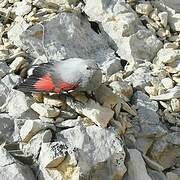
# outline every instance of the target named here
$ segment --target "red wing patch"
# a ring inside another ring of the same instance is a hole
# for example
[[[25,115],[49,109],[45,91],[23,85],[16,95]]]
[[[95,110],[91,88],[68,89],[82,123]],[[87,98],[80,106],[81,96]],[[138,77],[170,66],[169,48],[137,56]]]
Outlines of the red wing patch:
[[[79,83],[75,83],[73,84],[64,82],[60,82],[60,83],[59,87],[55,87],[54,90],[54,92],[59,93],[62,89],[68,91],[69,90],[73,90],[79,86]]]
[[[49,92],[53,90],[55,86],[53,82],[50,74],[48,73],[46,74],[42,77],[32,86],[36,87],[34,88],[41,91],[48,91]]]

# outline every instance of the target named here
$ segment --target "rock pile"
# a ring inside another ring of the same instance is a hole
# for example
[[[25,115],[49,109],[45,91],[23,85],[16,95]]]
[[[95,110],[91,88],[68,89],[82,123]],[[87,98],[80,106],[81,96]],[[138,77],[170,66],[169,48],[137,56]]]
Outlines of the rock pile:
[[[0,5],[0,152],[1,159],[0,166],[0,178],[7,180],[13,179],[40,180],[58,180],[62,179],[69,180],[83,179],[132,180],[176,180],[180,179],[180,79],[180,2],[176,0],[153,1],[119,0],[83,0],[65,0],[61,1],[53,0],[1,0]],[[73,92],[74,99],[62,95],[42,93],[25,94],[14,89],[17,84],[31,74],[34,66],[56,60],[57,61],[73,57],[79,57],[85,59],[94,59],[102,70],[103,77],[101,86],[93,93]]]

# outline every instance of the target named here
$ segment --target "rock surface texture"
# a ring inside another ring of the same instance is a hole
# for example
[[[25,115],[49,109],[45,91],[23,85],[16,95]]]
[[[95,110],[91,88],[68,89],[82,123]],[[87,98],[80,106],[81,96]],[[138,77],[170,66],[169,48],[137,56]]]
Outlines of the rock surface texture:
[[[21,180],[107,180],[180,180],[180,175],[180,0],[174,0],[153,1],[147,0],[39,0],[1,0],[0,5],[0,180],[10,180],[14,179]],[[102,84],[92,92],[81,92],[75,91],[63,92],[59,94],[42,92],[24,93],[17,90],[17,85],[31,75],[35,67],[45,63],[64,60],[70,58],[79,58],[92,60],[96,62],[102,72]]]

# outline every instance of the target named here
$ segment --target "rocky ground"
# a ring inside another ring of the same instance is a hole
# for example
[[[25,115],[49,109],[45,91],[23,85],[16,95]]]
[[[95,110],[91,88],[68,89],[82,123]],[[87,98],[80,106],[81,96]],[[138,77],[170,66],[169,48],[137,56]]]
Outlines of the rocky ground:
[[[180,50],[180,0],[158,0],[154,1],[132,0],[72,0],[0,0],[0,144],[0,179],[9,180],[15,179],[20,180],[75,180],[80,179],[91,180],[180,180]],[[77,93],[72,95],[79,101],[74,101],[55,94],[25,94],[12,88],[17,84],[31,74],[33,66],[50,61],[72,57],[90,58],[96,60],[102,70],[103,76],[102,85],[94,92],[94,96]],[[83,107],[78,102],[83,101]]]

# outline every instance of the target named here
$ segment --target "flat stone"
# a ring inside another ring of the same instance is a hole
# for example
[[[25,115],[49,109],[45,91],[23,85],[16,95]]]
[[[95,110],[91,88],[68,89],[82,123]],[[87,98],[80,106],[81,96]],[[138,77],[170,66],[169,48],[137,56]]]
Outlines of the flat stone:
[[[167,180],[180,180],[180,177],[176,174],[172,172],[169,172],[165,175],[167,176]]]
[[[58,107],[60,107],[64,105],[64,101],[61,99],[55,96],[45,96],[44,99],[44,104],[49,105],[53,107],[53,106]]]
[[[2,62],[0,62],[0,79],[4,77],[9,71],[10,69],[7,65],[6,63]]]
[[[9,180],[13,179],[24,180],[34,180],[36,179],[33,173],[29,167],[28,166],[21,163],[13,158],[5,149],[1,147],[0,150],[0,156],[1,160],[0,167],[0,176],[2,179]]]
[[[54,142],[50,143],[43,143],[42,145],[39,159],[41,166],[48,168],[55,168],[65,159],[67,151],[67,147],[64,143],[60,142]]]
[[[166,12],[160,12],[158,15],[160,19],[161,23],[163,26],[164,27],[166,28],[168,20],[168,13]]]
[[[14,10],[15,14],[18,16],[23,16],[27,14],[31,11],[31,4],[28,2],[24,0],[20,2],[15,2],[14,5],[15,6],[13,10]]]
[[[10,68],[14,71],[17,71],[21,69],[19,68],[23,67],[21,66],[28,62],[26,60],[24,57],[16,57],[14,61],[10,64]]]
[[[20,131],[20,135],[21,139],[23,142],[27,142],[35,135],[40,131],[44,129],[51,128],[52,128],[52,125],[50,124],[45,124],[40,121],[42,120],[26,120]]]
[[[114,93],[118,95],[123,95],[129,98],[133,95],[133,89],[132,87],[128,82],[124,81],[115,81],[109,84],[109,85],[113,90]]]
[[[174,98],[172,99],[171,100],[171,106],[173,111],[176,112],[180,112],[180,99]]]
[[[31,105],[31,108],[41,116],[46,117],[57,117],[60,113],[60,109],[53,107],[52,107],[48,105],[46,105],[42,103],[35,103]]]
[[[127,173],[124,178],[124,180],[151,180],[151,179],[147,172],[144,160],[143,159],[140,152],[138,150],[134,149],[128,149],[129,155],[130,155],[130,159],[127,164],[128,164],[128,169]]]
[[[11,142],[13,141],[12,136],[14,132],[14,122],[12,118],[7,114],[5,113],[1,113],[0,116],[0,144],[5,141],[7,142]]]
[[[167,63],[171,63],[180,57],[180,52],[179,50],[175,50],[171,48],[165,48],[167,49],[162,49],[158,52],[157,56],[157,60],[155,61],[159,64],[162,63],[166,64]]]
[[[48,52],[49,59],[55,59],[60,60],[66,58],[77,57],[93,59],[101,63],[112,58],[115,59],[114,51],[109,47],[108,43],[104,38],[101,33],[98,34],[92,30],[89,22],[81,14],[75,13],[69,13],[63,12],[49,19],[42,24],[44,25],[37,24],[33,26],[24,32],[21,36],[21,47],[25,50],[29,49],[31,54],[36,57],[45,54],[44,50]],[[44,36],[45,31],[45,36],[44,45],[42,45],[42,40]],[[57,31],[59,33],[53,33]],[[44,48],[45,45],[45,50]]]
[[[137,5],[136,6],[136,12],[141,13],[139,14],[149,15],[149,14],[153,9],[152,5],[148,2],[146,3],[141,3]]]
[[[7,102],[8,95],[9,91],[6,85],[0,81],[0,90],[1,88],[0,95],[0,112],[4,112],[6,110]]]
[[[101,177],[109,177],[111,180],[113,177],[117,177],[117,179],[121,179],[124,174],[126,170],[124,163],[125,154],[122,146],[120,137],[110,128],[108,129],[104,129],[95,125],[86,127],[80,125],[75,127],[64,130],[58,133],[58,138],[57,136],[58,141],[66,140],[66,143],[70,150],[74,152],[76,157],[77,165],[79,168],[80,177],[88,178],[86,177],[94,178],[98,176]],[[113,170],[109,173],[110,168]],[[93,167],[93,173],[91,170]]]
[[[180,29],[180,13],[176,13],[178,14],[175,14],[169,17],[169,22],[170,26],[174,31],[178,31],[179,33]]]
[[[8,101],[7,110],[10,116],[18,117],[22,115],[21,114],[29,109],[29,105],[30,105],[28,101],[28,97],[26,97],[24,93],[19,91],[13,90],[12,90],[9,95],[8,97]]]
[[[174,83],[172,79],[170,78],[165,78],[161,80],[161,82],[166,89],[170,89],[174,87]]]
[[[179,140],[180,132],[172,132],[174,133],[170,133],[156,141],[153,145],[150,154],[151,158],[158,162],[158,163],[166,169],[167,168],[172,167],[170,166],[175,165],[180,154],[180,145],[179,147],[180,142]]]
[[[108,122],[113,118],[114,112],[109,108],[101,106],[100,104],[95,102],[94,100],[90,99],[86,102],[84,102],[84,105],[76,103],[73,103],[71,99],[68,98],[67,100],[67,104],[73,109],[75,109],[75,111],[87,117],[93,121],[96,124],[101,127],[107,127]]]

